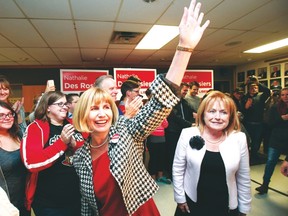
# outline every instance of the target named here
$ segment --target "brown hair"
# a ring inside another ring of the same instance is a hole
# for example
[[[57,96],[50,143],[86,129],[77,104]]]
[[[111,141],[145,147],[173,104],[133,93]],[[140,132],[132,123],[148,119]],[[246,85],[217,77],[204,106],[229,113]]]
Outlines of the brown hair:
[[[59,91],[52,91],[45,93],[41,98],[37,107],[35,111],[35,119],[41,120],[44,121],[50,121],[49,117],[47,115],[47,111],[48,107],[58,100],[63,97],[65,97],[65,94]]]
[[[19,132],[18,118],[17,114],[9,104],[3,101],[0,101],[0,107],[2,107],[9,110],[13,115],[14,113],[14,119],[12,127],[9,129],[8,130],[9,135],[15,140],[19,141],[18,131]]]
[[[9,91],[9,95],[7,99],[7,101],[9,104],[10,106],[11,104],[9,100],[9,98],[12,93],[11,85],[10,84],[8,80],[2,77],[0,77],[0,89],[5,88],[3,89],[8,89]]]
[[[198,126],[201,133],[204,131],[205,122],[204,121],[204,117],[205,111],[211,107],[215,101],[221,101],[227,109],[230,114],[229,121],[229,122],[226,128],[225,127],[225,132],[229,135],[233,130],[240,131],[240,124],[239,119],[237,114],[237,110],[234,102],[230,97],[220,91],[214,90],[207,94],[207,95],[200,104],[199,108],[198,109],[196,121],[196,126]]]
[[[287,107],[286,103],[282,102],[284,101],[280,99],[277,106],[277,110],[280,115],[285,115],[287,111]],[[281,89],[280,92],[280,97],[281,99],[281,94],[283,91],[287,91],[288,89],[288,87],[285,87]]]

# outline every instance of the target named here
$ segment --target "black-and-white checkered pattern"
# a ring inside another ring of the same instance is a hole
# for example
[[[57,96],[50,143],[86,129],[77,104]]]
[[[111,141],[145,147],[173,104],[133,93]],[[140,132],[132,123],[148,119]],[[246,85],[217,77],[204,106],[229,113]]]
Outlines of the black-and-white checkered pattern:
[[[126,207],[129,214],[134,213],[137,209],[154,195],[159,188],[147,171],[143,163],[143,152],[144,148],[143,143],[147,136],[160,125],[164,118],[168,116],[174,106],[179,102],[179,98],[173,94],[169,87],[164,82],[162,77],[158,75],[150,87],[154,96],[151,99],[139,112],[134,118],[128,119],[124,117],[120,117],[116,124],[111,127],[109,135],[110,139],[108,154],[110,159],[110,171],[118,183],[121,190]],[[92,163],[89,146],[89,139],[80,150],[76,152],[74,156],[73,162],[77,172],[80,177],[82,200],[82,216],[99,215],[93,186],[92,173]],[[118,142],[112,142],[111,138],[119,135]]]

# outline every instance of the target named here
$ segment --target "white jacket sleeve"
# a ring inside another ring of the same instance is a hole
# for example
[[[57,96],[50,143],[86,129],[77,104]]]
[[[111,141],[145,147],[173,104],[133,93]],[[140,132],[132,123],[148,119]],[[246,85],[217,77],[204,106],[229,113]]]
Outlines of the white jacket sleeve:
[[[19,210],[12,204],[11,204],[5,191],[0,186],[0,216],[19,216]]]
[[[174,194],[174,198],[177,203],[185,203],[186,201],[185,193],[184,188],[184,176],[186,168],[186,152],[187,144],[183,135],[183,130],[178,141],[175,153],[173,165],[173,176]]]

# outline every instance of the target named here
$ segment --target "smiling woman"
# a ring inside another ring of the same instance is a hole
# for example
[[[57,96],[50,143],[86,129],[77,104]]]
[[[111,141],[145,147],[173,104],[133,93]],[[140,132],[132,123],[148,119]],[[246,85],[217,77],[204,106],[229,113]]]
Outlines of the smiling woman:
[[[33,208],[36,215],[49,215],[74,216],[80,216],[80,200],[79,183],[78,178],[72,164],[72,156],[74,152],[83,142],[83,138],[81,134],[76,132],[72,124],[71,120],[67,118],[67,113],[69,107],[64,94],[58,91],[52,91],[44,94],[41,99],[38,106],[35,111],[35,120],[27,127],[26,134],[21,143],[21,153],[23,161],[26,167],[30,172],[29,179],[26,191],[26,195],[27,209]]]
[[[18,123],[20,128],[19,132],[19,136],[22,137],[24,133],[27,126],[25,119],[25,111],[23,106],[24,104],[24,99],[23,97],[21,101],[19,100],[17,101],[13,104],[12,105],[9,99],[12,94],[12,91],[10,83],[4,78],[0,78],[0,100],[10,104],[15,111],[18,116]]]
[[[17,116],[14,110],[6,103],[0,100],[0,168],[3,172],[4,181],[1,177],[0,180],[0,186],[1,186],[7,183],[7,187],[8,191],[6,191],[9,198],[12,204],[19,209],[21,216],[28,216],[29,212],[25,210],[24,204],[25,190],[25,183],[27,172],[21,160],[20,153],[20,139],[17,133],[19,129],[17,122]],[[2,210],[1,208],[1,213],[3,213]]]
[[[158,186],[147,171],[143,163],[143,153],[144,149],[143,142],[153,130],[154,131],[169,114],[174,106],[180,101],[177,95],[178,90],[192,52],[210,21],[208,21],[200,27],[204,14],[199,12],[201,5],[194,0],[192,0],[189,8],[185,8],[179,27],[180,31],[179,42],[179,46],[184,46],[188,49],[182,50],[176,50],[170,67],[166,76],[160,75],[153,81],[150,87],[152,97],[139,111],[135,116],[128,118],[121,116],[117,119],[118,114],[116,106],[114,102],[108,93],[98,88],[92,88],[84,92],[77,104],[74,113],[73,120],[75,128],[82,132],[88,132],[89,136],[87,140],[81,148],[77,150],[73,158],[73,163],[80,180],[82,200],[81,210],[82,216],[101,215],[140,215],[159,216],[160,214],[154,202],[153,197],[157,190]],[[129,95],[132,100],[139,94],[139,84],[133,81],[127,81],[122,84],[121,91],[125,97]],[[131,84],[126,88],[126,84]]]
[[[211,91],[202,101],[197,112],[196,127],[192,127],[183,129],[177,145],[173,167],[173,180],[175,195],[175,199],[178,205],[175,215],[177,216],[184,215],[188,212],[193,212],[193,216],[209,215],[220,216],[245,215],[250,211],[251,199],[248,149],[245,135],[240,131],[240,125],[234,101],[230,97],[223,93],[218,91]]]

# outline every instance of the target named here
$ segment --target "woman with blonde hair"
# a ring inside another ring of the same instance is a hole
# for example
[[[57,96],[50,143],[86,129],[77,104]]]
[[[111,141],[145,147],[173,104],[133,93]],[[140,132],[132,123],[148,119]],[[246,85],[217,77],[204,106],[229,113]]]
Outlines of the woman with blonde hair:
[[[245,215],[250,211],[251,205],[250,179],[249,156],[245,134],[240,131],[240,126],[234,101],[228,96],[221,92],[214,90],[209,93],[201,103],[197,113],[196,123],[196,127],[192,127],[183,129],[178,142],[175,154],[173,166],[173,174],[174,194],[175,200],[178,204],[175,215],[210,216],[220,216]]]
[[[200,27],[204,14],[199,12],[201,4],[192,0],[189,9],[185,8],[179,28],[180,32],[179,39],[179,43],[170,67],[166,75],[158,75],[151,85],[152,96],[148,103],[143,106],[135,116],[129,119],[123,116],[117,118],[118,112],[114,102],[109,94],[98,88],[92,88],[84,92],[77,104],[74,112],[73,119],[75,129],[81,132],[88,132],[89,136],[83,146],[77,150],[73,158],[73,163],[80,180],[80,185],[82,197],[81,216],[100,215],[140,215],[159,216],[160,214],[152,198],[157,191],[158,187],[147,171],[143,163],[143,153],[144,149],[143,142],[152,131],[154,131],[169,114],[174,106],[180,101],[177,95],[177,91],[181,82],[192,52],[201,38],[204,31],[210,23],[207,20],[204,25]]]

